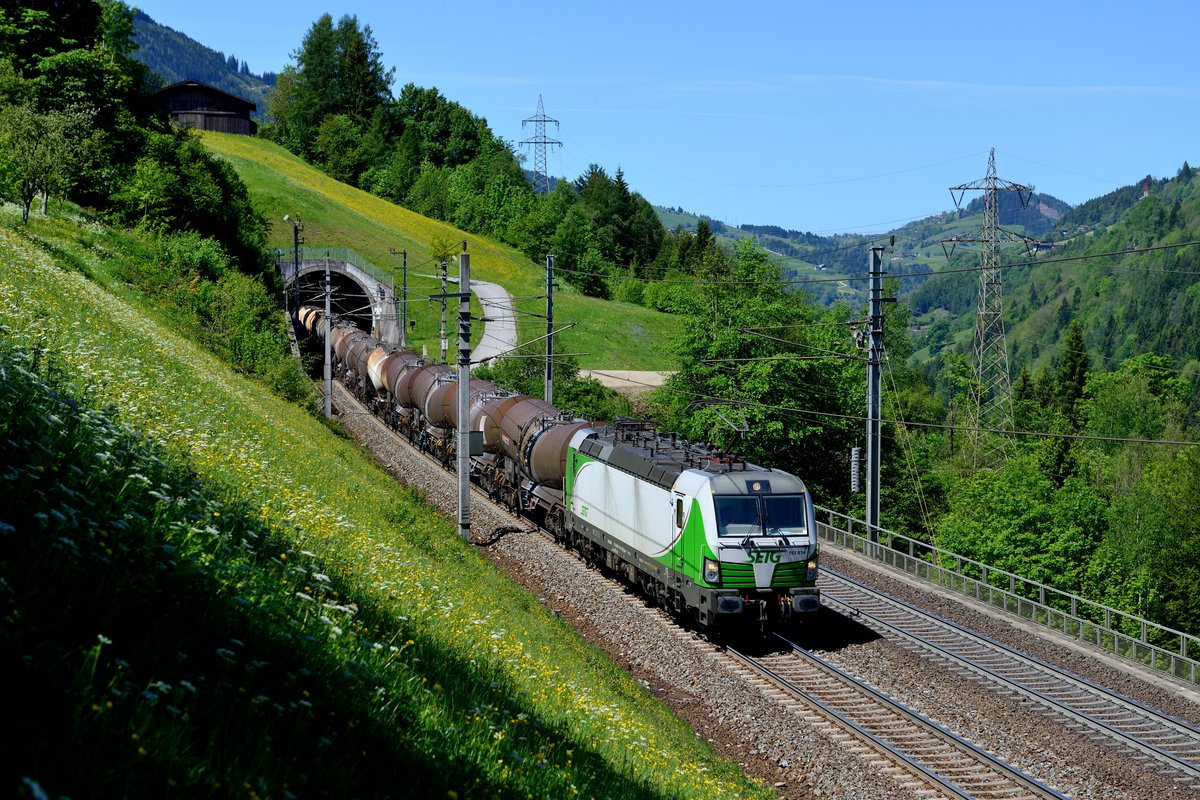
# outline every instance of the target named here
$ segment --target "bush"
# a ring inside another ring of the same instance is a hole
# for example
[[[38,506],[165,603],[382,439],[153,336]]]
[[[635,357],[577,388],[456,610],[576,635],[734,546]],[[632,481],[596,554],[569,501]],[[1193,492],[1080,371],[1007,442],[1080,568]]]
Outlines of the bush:
[[[634,279],[623,279],[615,282],[615,286],[613,290],[613,299],[618,301],[632,303],[638,305],[645,305],[644,298],[645,287],[642,282]]]
[[[670,272],[666,281],[649,284],[643,289],[643,305],[652,309],[668,313],[683,315],[699,313],[700,305],[697,289],[693,286],[679,282],[678,276]]]
[[[147,132],[143,151],[120,187],[110,198],[112,215],[121,222],[151,230],[185,230],[215,240],[246,273],[253,274],[265,273],[269,268],[265,255],[266,229],[261,216],[253,209],[246,187],[229,164],[211,155],[194,135],[179,130],[168,134]]]

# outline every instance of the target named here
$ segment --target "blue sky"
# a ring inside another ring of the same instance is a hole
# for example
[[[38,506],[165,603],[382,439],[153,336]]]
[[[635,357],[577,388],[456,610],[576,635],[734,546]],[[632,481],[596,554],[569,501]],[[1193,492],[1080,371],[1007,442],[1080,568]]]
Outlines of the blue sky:
[[[995,148],[998,175],[1077,204],[1150,175],[1173,176],[1185,160],[1200,167],[1200,69],[1195,65],[1200,6],[1191,0],[975,3],[877,2],[602,2],[353,2],[335,8],[324,2],[260,0],[144,0],[136,5],[157,21],[248,64],[254,72],[283,69],[318,16],[353,14],[373,31],[386,64],[395,68],[394,93],[407,83],[430,87],[487,119],[493,131],[513,143],[534,135],[521,121],[534,114],[540,94],[547,114],[561,123],[546,132],[565,144],[548,155],[550,172],[573,179],[595,162],[612,174],[621,167],[630,186],[656,205],[677,206],[732,223],[770,224],[822,233],[883,231],[954,206],[948,187],[984,177],[989,149]]]

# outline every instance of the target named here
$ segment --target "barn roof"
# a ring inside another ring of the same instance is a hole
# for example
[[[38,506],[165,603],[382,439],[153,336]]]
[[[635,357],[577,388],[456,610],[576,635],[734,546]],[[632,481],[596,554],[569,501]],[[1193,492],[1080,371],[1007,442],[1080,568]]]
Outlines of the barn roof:
[[[253,112],[257,107],[256,103],[229,93],[210,85],[194,80],[188,79],[163,88],[154,93],[154,96],[172,94],[185,89],[200,89],[214,94],[221,95],[244,106]]]

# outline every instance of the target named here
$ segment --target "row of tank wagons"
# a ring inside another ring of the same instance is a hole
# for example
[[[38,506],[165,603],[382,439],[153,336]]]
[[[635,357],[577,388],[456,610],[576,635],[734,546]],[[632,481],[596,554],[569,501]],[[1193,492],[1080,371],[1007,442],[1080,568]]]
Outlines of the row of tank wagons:
[[[480,454],[472,456],[473,478],[498,501],[544,525],[559,541],[609,569],[678,613],[688,612],[704,626],[765,624],[817,609],[815,527],[810,500],[798,478],[697,452],[697,464],[684,481],[667,488],[610,465],[606,453],[632,435],[642,446],[644,437],[662,437],[643,423],[616,426],[611,437],[598,439],[595,424],[565,414],[539,398],[508,392],[487,381],[469,378],[468,426],[481,440]],[[445,366],[427,363],[413,351],[392,349],[352,326],[334,321],[328,332],[340,379],[379,415],[426,452],[439,456],[447,467],[454,461],[458,430],[457,375]],[[715,504],[718,496],[749,514],[753,524],[733,535],[720,528]],[[768,536],[759,494],[773,492],[782,500],[791,499],[791,515],[770,514],[775,528]],[[296,317],[309,333],[325,336],[327,323],[321,310],[305,306]],[[567,512],[563,487],[573,440],[580,452],[574,453],[572,513]],[[674,505],[675,527],[648,523],[658,509]],[[795,542],[782,546],[783,528]],[[674,438],[662,445],[674,450]]]
[[[480,486],[496,499],[515,510],[546,513],[550,527],[561,518],[562,489],[568,448],[574,434],[593,425],[563,412],[540,398],[508,392],[487,380],[469,378],[468,430],[480,432],[482,454],[472,458]],[[418,352],[393,348],[350,324],[333,321],[329,334],[339,379],[380,418],[447,466],[455,461],[459,423],[457,374],[445,365],[427,363]],[[321,309],[305,305],[296,315],[300,324],[308,333],[324,337],[329,323]]]

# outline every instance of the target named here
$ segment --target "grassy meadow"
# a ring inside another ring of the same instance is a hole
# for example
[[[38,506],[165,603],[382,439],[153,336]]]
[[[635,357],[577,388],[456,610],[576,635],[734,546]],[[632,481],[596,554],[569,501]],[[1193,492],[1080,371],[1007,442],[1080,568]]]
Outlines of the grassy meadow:
[[[287,260],[293,244],[293,229],[282,216],[299,214],[303,220],[307,246],[349,247],[379,268],[399,275],[401,259],[389,251],[407,250],[410,292],[431,293],[437,283],[432,277],[437,267],[428,254],[431,242],[468,242],[473,277],[501,285],[514,296],[519,312],[545,313],[545,270],[512,248],[419,215],[331,178],[275,144],[250,137],[203,132],[202,140],[211,151],[229,161],[249,188],[256,209],[271,223],[270,247],[282,249]],[[605,301],[584,296],[558,280],[555,295],[555,327],[575,322],[575,327],[559,335],[556,350],[561,353],[578,353],[579,366],[590,369],[674,370],[668,347],[671,337],[679,331],[678,318],[632,304]],[[417,320],[416,348],[428,345],[431,352],[437,352],[440,306],[411,302],[410,311]],[[545,334],[545,319],[526,315],[518,319],[519,336],[525,342]]]
[[[4,754],[15,796],[567,798],[736,798],[773,796],[715,753],[647,692],[456,536],[453,523],[433,514],[417,495],[398,486],[354,445],[304,409],[281,400],[181,335],[132,291],[92,280],[119,251],[121,234],[80,218],[32,221],[19,229],[10,206],[0,212],[0,510],[3,671],[16,741]],[[387,246],[387,217],[363,194],[338,214]],[[331,218],[338,201],[306,188],[288,210]],[[485,268],[491,253],[482,242],[475,251],[481,277],[495,279],[519,267],[510,259]],[[265,163],[280,188],[300,167]],[[370,244],[343,242],[370,256]]]

